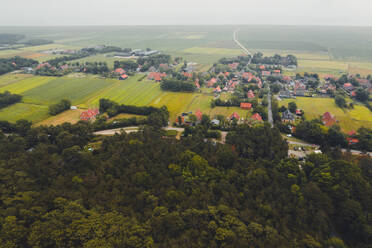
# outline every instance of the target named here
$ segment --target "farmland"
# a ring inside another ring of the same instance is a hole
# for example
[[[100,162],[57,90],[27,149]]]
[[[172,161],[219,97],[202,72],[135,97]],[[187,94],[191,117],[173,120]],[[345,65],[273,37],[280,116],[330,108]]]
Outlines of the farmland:
[[[310,120],[313,119],[318,118],[326,112],[331,112],[339,122],[340,127],[345,131],[355,130],[362,126],[372,128],[372,116],[369,110],[365,106],[359,105],[355,105],[354,109],[350,110],[344,110],[336,106],[334,99],[328,98],[316,98],[298,97],[295,99],[287,99],[279,101],[279,105],[287,106],[289,102],[293,101],[296,102],[298,108],[303,109],[305,113],[305,117]]]

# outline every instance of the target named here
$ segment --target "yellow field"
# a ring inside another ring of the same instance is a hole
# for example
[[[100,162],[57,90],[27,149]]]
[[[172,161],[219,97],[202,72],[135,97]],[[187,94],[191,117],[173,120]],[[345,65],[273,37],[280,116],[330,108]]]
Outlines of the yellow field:
[[[52,116],[36,124],[36,126],[47,125],[47,126],[52,125],[59,125],[65,122],[68,122],[73,124],[78,122],[80,119],[79,120],[80,114],[84,111],[86,111],[83,109],[79,109],[75,110],[69,110],[65,111],[62,113],[55,116]]]
[[[29,90],[47,83],[56,78],[52,77],[32,77],[28,78],[26,77],[22,77],[20,78],[24,78],[24,79],[18,82],[10,84],[7,85],[2,87],[0,85],[0,91],[10,91],[11,93],[20,94],[25,92]]]
[[[297,99],[286,99],[279,102],[280,107],[282,105],[287,106],[288,102],[295,101],[298,107],[305,111],[305,117],[309,120],[313,119],[318,118],[326,112],[331,112],[339,122],[340,127],[345,131],[357,130],[361,126],[372,128],[372,114],[365,106],[357,105],[351,110],[344,110],[336,106],[334,99],[328,98],[315,98],[297,97]]]

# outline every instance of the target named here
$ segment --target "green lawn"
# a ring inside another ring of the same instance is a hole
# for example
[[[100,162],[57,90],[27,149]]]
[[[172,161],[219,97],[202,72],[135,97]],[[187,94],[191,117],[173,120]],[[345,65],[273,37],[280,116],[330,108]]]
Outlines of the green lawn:
[[[24,92],[24,101],[31,103],[48,104],[55,103],[63,99],[67,99],[71,101],[75,105],[81,104],[86,102],[86,101],[91,95],[96,93],[113,84],[111,80],[100,79],[90,76],[86,78],[72,78],[68,77],[54,78],[53,80]]]
[[[10,84],[0,87],[1,92],[2,91],[9,91],[12,93],[21,94],[28,91],[33,90],[31,89],[36,88],[48,83],[56,79],[57,78],[51,77],[24,77],[24,78],[20,80]]]
[[[6,120],[11,122],[15,122],[20,119],[25,119],[33,122],[34,123],[41,121],[47,118],[48,118],[48,106],[42,105],[31,104],[23,103],[18,103],[5,108],[0,110],[0,120]]]
[[[372,128],[372,114],[365,106],[357,105],[351,110],[344,110],[336,106],[334,99],[330,98],[317,98],[297,97],[297,99],[285,99],[279,102],[279,105],[283,105],[287,106],[288,102],[292,101],[296,102],[297,106],[305,111],[305,116],[308,120],[317,118],[322,115],[326,112],[331,112],[339,122],[341,128],[345,131],[355,130],[362,126]]]

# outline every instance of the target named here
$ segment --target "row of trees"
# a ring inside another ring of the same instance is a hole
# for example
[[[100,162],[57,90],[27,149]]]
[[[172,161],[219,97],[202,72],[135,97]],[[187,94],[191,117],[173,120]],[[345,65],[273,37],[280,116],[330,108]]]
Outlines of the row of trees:
[[[54,115],[56,115],[69,109],[70,109],[71,105],[71,102],[68,100],[64,99],[60,101],[61,102],[49,106],[49,114]]]
[[[15,57],[9,58],[0,58],[0,75],[16,70],[20,69],[23,67],[32,67],[37,65],[38,63],[39,62],[31,59],[22,58],[18,56]]]
[[[227,136],[227,144],[211,143],[196,132],[180,140],[165,137],[165,131],[147,127],[136,133],[115,135],[111,137],[93,137],[91,124],[80,122],[74,125],[67,124],[51,127],[24,128],[22,132],[8,136],[0,134],[0,180],[4,187],[0,187],[1,202],[0,215],[0,243],[6,247],[130,247],[135,248],[150,247],[260,247],[368,247],[372,240],[371,224],[368,218],[372,213],[372,189],[370,185],[372,162],[369,158],[354,160],[346,156],[310,155],[305,164],[287,158],[287,145],[277,130],[265,125],[253,127],[239,126]],[[86,149],[97,143],[93,151]]]
[[[196,90],[196,87],[194,83],[186,81],[187,82],[183,81],[173,78],[169,79],[163,79],[163,81],[161,83],[161,89],[165,91],[169,91],[180,92],[180,91],[185,92],[192,92]]]
[[[260,52],[253,55],[252,60],[251,62],[254,64],[260,64],[275,65],[279,65],[288,66],[293,65],[297,66],[297,58],[293,55],[288,55],[284,57],[281,57],[283,56],[277,54],[273,56],[269,57],[264,57],[262,53]]]
[[[16,103],[21,101],[22,100],[22,96],[17,94],[12,94],[8,91],[4,91],[6,92],[0,93],[0,109]]]

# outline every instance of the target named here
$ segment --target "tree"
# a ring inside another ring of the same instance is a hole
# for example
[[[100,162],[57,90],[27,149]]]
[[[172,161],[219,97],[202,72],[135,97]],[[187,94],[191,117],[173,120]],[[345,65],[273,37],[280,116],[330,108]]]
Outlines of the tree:
[[[346,101],[345,98],[341,97],[343,96],[338,95],[335,97],[335,101],[336,105],[340,107],[341,108],[347,107]]]
[[[289,102],[288,105],[288,109],[293,113],[295,113],[297,108],[297,106],[295,102]]]
[[[361,88],[358,88],[355,92],[355,98],[362,102],[367,102],[369,98],[369,92]]]

